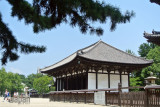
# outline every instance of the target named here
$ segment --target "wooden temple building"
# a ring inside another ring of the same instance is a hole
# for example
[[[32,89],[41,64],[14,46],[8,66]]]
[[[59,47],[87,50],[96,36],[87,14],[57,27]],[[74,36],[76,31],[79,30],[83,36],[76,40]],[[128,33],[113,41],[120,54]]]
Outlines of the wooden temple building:
[[[151,42],[160,46],[160,32],[156,31],[153,30],[152,33],[153,34],[151,34],[144,32],[144,37],[148,40],[146,41]]]
[[[95,89],[116,88],[118,88],[118,83],[121,83],[123,87],[129,87],[130,83],[129,81],[130,73],[134,71],[134,70],[138,70],[150,65],[154,61],[150,60],[146,60],[146,59],[134,56],[122,51],[107,44],[100,40],[100,41],[97,42],[85,48],[79,50],[59,62],[56,63],[50,66],[40,69],[40,72],[50,75],[56,78],[56,91],[70,90]]]

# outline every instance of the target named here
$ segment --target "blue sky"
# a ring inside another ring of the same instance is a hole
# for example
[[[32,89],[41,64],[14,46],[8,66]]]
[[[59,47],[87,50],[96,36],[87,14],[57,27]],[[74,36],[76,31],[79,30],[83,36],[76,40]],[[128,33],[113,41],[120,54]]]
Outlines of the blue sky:
[[[80,32],[78,27],[74,28],[73,28],[67,24],[64,23],[59,26],[58,25],[56,29],[53,29],[49,31],[41,32],[37,34],[33,33],[32,24],[28,25],[25,25],[24,21],[19,21],[15,16],[14,18],[10,16],[11,8],[11,6],[4,0],[0,0],[0,11],[2,14],[4,22],[7,23],[12,32],[16,37],[18,41],[22,41],[28,43],[38,45],[43,45],[47,47],[47,51],[45,53],[39,54],[31,54],[27,55],[21,54],[19,60],[12,62],[8,62],[6,66],[4,66],[6,69],[8,71],[20,73],[26,75],[37,72],[37,68],[42,68],[53,64],[59,61],[68,56],[79,49],[83,48],[96,42],[101,39],[103,41],[115,47],[124,51],[127,49],[131,49],[133,51],[138,55],[138,49],[140,45],[141,44],[145,42],[146,42],[146,40],[143,36],[143,32],[145,31],[151,33],[153,29],[156,30],[160,31],[160,19],[159,21],[160,16],[159,12],[160,10],[160,6],[149,2],[149,0],[105,0],[106,3],[109,3],[120,8],[123,13],[127,10],[131,11],[133,10],[136,14],[134,18],[132,18],[130,23],[124,24],[119,24],[114,32],[111,32],[109,29],[110,23],[108,19],[108,23],[104,24],[94,23],[94,26],[100,26],[104,29],[104,33],[103,36],[99,37],[95,35],[85,34],[83,34]]]

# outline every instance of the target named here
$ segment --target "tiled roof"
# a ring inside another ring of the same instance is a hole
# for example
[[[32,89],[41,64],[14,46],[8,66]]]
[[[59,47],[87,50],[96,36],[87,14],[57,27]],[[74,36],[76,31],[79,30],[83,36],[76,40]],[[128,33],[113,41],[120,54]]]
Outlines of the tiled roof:
[[[144,36],[147,40],[149,42],[156,43],[154,44],[160,45],[160,32],[156,31],[153,30],[152,33],[153,34],[151,34],[144,32]]]
[[[113,63],[128,64],[150,64],[154,61],[150,60],[147,60],[143,58],[134,56],[122,51],[107,44],[100,40],[100,41],[97,42],[92,45],[89,46],[85,48],[79,50],[68,57],[59,62],[55,64],[39,70],[42,71],[47,71],[61,66],[70,62],[76,58],[77,57],[81,57],[92,60],[96,61],[100,61],[109,63]]]
[[[151,60],[147,60],[143,58],[134,56],[120,50],[107,44],[102,41],[99,41],[93,48],[87,51],[86,52],[82,50],[83,55],[82,53],[80,56],[82,57],[98,61],[108,62],[117,63],[132,64],[147,64],[152,62]]]

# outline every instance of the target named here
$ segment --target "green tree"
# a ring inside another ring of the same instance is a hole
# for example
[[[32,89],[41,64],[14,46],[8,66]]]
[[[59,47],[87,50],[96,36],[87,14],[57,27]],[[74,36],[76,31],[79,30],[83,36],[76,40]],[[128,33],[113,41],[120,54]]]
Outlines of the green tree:
[[[33,85],[34,89],[36,89],[37,90],[39,94],[43,94],[49,92],[50,91],[49,86],[50,85],[54,85],[50,83],[52,82],[50,81],[53,81],[52,77],[46,76],[45,74],[45,76],[38,78],[34,79]]]
[[[31,74],[27,76],[26,81],[26,85],[30,88],[32,89],[33,87],[34,78],[35,79],[42,77],[44,75],[37,73],[39,74]]]
[[[132,71],[134,72],[130,73],[130,86],[134,87],[135,86],[141,86],[143,82],[142,83],[143,79],[141,77],[141,71]],[[132,50],[128,49],[127,48],[126,52],[132,55],[136,56],[136,55]],[[140,89],[132,89],[132,91],[137,91]]]
[[[4,94],[6,88],[7,90],[8,88],[9,93],[10,91],[12,95],[14,91],[18,92],[22,92],[23,91],[23,87],[20,76],[16,73],[17,74],[10,72],[7,73],[5,69],[3,68],[1,69],[0,70],[0,88],[1,94]]]
[[[6,89],[8,84],[9,84],[7,76],[7,73],[4,68],[1,68],[0,71],[0,89],[1,95],[3,95],[5,91],[5,89]]]
[[[132,50],[128,49],[127,48],[126,52],[132,55],[136,56],[136,55]]]
[[[20,78],[19,74],[16,73],[8,72],[8,76],[7,74],[9,84],[8,84],[7,88],[11,93],[12,94],[15,92],[19,92],[19,93],[23,92],[24,87],[23,87],[21,78]]]
[[[26,79],[25,75],[21,74],[17,74],[20,76],[22,83],[26,84],[27,83],[27,79]]]
[[[126,13],[122,14],[119,8],[113,6],[108,4],[106,4],[103,2],[101,3],[97,1],[93,0],[33,0],[33,4],[32,5],[25,0],[6,0],[12,7],[11,12],[11,16],[15,17],[16,16],[20,20],[24,19],[26,25],[27,24],[33,24],[33,31],[36,33],[43,31],[47,29],[50,30],[53,28],[55,28],[62,23],[68,23],[73,27],[79,26],[80,31],[85,34],[88,30],[91,34],[95,33],[98,35],[102,35],[103,33],[103,29],[101,28],[96,28],[91,24],[94,22],[106,23],[107,19],[110,19],[111,24],[110,29],[111,31],[115,30],[117,24],[129,22],[131,18],[131,17],[135,16],[133,12],[126,11]],[[19,56],[18,56],[17,52],[20,51],[21,53],[30,54],[28,53],[38,52],[40,53],[45,51],[45,47],[41,46],[41,47],[23,43],[24,42],[19,42],[17,41],[12,33],[3,21],[0,14],[0,48],[2,48],[1,52],[2,52],[3,56],[1,60],[2,64],[6,64],[8,60],[13,61],[17,60]]]
[[[140,45],[138,52],[141,57],[146,57],[150,50],[155,48],[156,45],[152,43],[144,43]]]
[[[150,76],[150,72],[153,72],[154,76],[158,77],[159,79],[160,77],[160,47],[158,46],[157,46],[153,49],[151,49],[147,55],[148,60],[149,59],[153,59],[153,61],[154,61],[152,65],[148,67],[143,69],[142,72],[142,77],[145,78],[149,76]],[[160,81],[159,80],[155,83],[160,84]]]
[[[143,80],[142,82],[140,77],[131,77],[130,80],[130,86],[134,87],[135,86],[142,86],[143,82]],[[136,88],[134,89],[130,89],[133,91],[139,91],[141,89]]]

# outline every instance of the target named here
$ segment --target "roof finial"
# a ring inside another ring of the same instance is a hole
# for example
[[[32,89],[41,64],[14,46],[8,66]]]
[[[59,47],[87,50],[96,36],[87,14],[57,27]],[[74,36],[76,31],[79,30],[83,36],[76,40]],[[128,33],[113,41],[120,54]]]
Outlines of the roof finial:
[[[152,31],[152,34],[155,34],[154,28]]]

